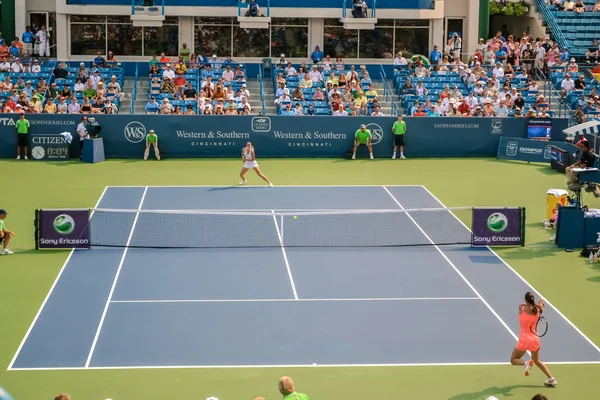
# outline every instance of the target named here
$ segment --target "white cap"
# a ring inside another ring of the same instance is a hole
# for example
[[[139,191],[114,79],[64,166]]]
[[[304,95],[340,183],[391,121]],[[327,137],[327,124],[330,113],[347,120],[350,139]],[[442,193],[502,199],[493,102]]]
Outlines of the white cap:
[[[214,54],[213,53],[212,58],[217,58],[217,56],[218,55]]]
[[[487,400],[498,400],[498,398],[494,396],[490,396],[485,399]]]

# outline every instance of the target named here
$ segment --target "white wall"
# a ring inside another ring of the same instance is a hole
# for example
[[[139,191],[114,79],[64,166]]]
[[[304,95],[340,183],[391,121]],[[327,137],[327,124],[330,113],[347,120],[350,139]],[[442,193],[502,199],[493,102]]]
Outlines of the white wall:
[[[51,0],[26,0],[27,8],[28,11],[56,11],[56,5],[55,1]]]

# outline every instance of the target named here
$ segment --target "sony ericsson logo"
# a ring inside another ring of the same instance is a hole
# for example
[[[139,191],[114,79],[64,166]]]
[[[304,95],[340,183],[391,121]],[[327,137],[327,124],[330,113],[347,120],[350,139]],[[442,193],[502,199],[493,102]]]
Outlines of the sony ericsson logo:
[[[377,144],[382,141],[384,136],[384,132],[380,125],[379,125],[375,123],[370,123],[366,125],[366,129],[371,131],[371,140],[373,145]]]
[[[60,214],[54,219],[53,223],[53,227],[56,232],[61,235],[68,235],[73,232],[75,228],[75,224],[74,220],[70,215],[66,214]]]
[[[145,126],[141,123],[137,121],[132,121],[126,125],[124,131],[124,135],[127,140],[132,143],[140,143],[145,139],[146,135],[146,130]]]
[[[266,117],[263,116],[259,117],[253,117],[252,120],[252,131],[255,132],[270,132],[271,130],[271,121],[269,117]]]
[[[496,233],[500,233],[506,230],[508,226],[508,220],[506,216],[501,213],[497,212],[490,215],[487,220],[487,226],[489,230]]]

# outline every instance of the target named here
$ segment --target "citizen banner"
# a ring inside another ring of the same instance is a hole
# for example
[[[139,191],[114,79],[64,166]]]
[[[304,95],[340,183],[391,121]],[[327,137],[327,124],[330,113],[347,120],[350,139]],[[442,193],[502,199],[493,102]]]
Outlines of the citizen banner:
[[[472,246],[523,246],[525,241],[525,227],[525,208],[474,208],[472,218]]]
[[[36,249],[90,249],[89,209],[72,209],[70,210],[36,210]]]

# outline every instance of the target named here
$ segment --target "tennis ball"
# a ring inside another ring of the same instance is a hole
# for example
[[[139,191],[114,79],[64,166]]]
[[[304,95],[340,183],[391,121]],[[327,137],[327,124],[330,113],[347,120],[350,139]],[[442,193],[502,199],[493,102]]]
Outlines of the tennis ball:
[[[53,226],[56,232],[62,235],[68,235],[73,232],[75,227],[75,223],[73,219],[70,215],[62,214],[57,216],[53,222]]]
[[[293,216],[293,219],[296,220],[297,220],[297,216]]]

